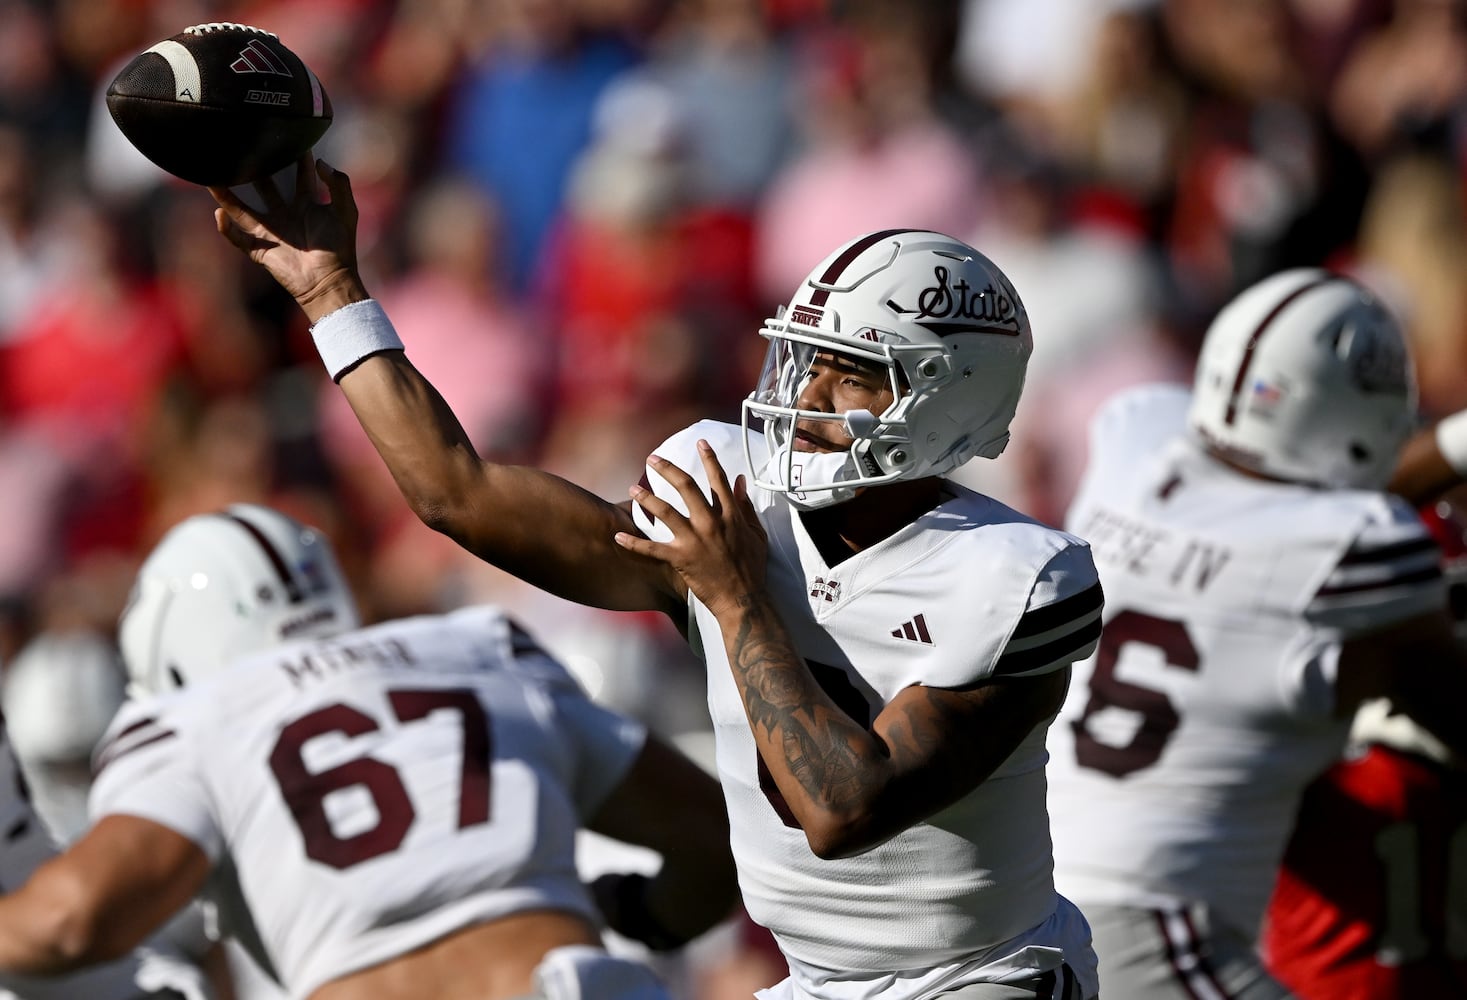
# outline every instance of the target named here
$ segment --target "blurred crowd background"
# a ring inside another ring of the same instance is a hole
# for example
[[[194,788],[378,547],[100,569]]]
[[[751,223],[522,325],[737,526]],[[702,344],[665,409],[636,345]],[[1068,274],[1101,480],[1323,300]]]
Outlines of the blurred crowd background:
[[[1103,396],[1138,380],[1187,378],[1206,320],[1234,292],[1280,266],[1327,265],[1357,273],[1401,313],[1414,346],[1425,418],[1467,407],[1467,233],[1462,202],[1467,163],[1467,0],[279,0],[0,0],[0,665],[47,650],[107,645],[138,559],[175,520],[234,501],[270,502],[332,535],[370,620],[489,599],[514,609],[604,698],[694,746],[706,727],[700,671],[658,618],[594,613],[538,595],[468,557],[415,520],[317,359],[296,306],[215,232],[208,193],[162,174],[129,147],[104,110],[104,88],[133,54],[193,23],[237,20],[273,31],[318,73],[336,114],[316,153],[351,176],[361,211],[362,267],[418,365],[442,391],[483,453],[547,467],[617,501],[661,438],[701,415],[734,421],[764,354],[758,326],[827,252],[856,233],[884,227],[932,227],[971,241],[1010,274],[1032,317],[1036,350],[1009,452],[959,478],[1057,524],[1085,459],[1085,421]]]

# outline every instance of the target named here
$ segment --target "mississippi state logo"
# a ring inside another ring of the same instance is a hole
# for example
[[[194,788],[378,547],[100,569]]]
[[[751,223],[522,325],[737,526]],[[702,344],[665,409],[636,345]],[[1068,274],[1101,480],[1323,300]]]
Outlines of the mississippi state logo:
[[[974,332],[1018,336],[1021,331],[1021,313],[1015,299],[1003,288],[996,288],[992,281],[981,288],[974,287],[963,275],[954,280],[949,268],[937,264],[933,269],[933,283],[923,288],[917,295],[914,309],[889,299],[887,305],[902,314],[916,313],[915,323],[940,335],[951,333]]]
[[[809,596],[813,599],[822,600],[828,603],[832,603],[838,600],[840,583],[834,580],[828,581],[818,575],[810,585]]]

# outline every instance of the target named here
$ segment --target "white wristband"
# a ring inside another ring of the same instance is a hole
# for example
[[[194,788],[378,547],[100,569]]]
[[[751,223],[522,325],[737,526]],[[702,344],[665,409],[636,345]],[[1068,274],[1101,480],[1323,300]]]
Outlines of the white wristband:
[[[1449,466],[1462,477],[1467,478],[1467,409],[1444,418],[1435,427],[1435,440],[1439,451]]]
[[[379,303],[373,299],[367,299],[336,309],[320,319],[311,329],[311,335],[320,356],[333,380],[337,380],[343,373],[366,357],[385,350],[403,350],[403,344]]]

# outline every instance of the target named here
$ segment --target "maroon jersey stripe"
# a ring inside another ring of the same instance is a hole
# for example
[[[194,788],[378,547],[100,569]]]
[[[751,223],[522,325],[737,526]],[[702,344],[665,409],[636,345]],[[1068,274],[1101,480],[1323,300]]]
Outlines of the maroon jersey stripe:
[[[176,733],[171,730],[161,729],[153,734],[127,745],[121,745],[115,740],[97,755],[92,767],[93,781],[108,767],[120,759],[140,749],[162,741],[176,738]]]

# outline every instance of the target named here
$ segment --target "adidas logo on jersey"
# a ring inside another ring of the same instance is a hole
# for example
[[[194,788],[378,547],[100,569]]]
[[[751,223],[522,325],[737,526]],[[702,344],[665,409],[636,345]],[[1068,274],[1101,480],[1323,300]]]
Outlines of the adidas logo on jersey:
[[[928,645],[935,645],[928,630],[924,615],[919,613],[896,629],[891,630],[891,635],[896,638]]]

